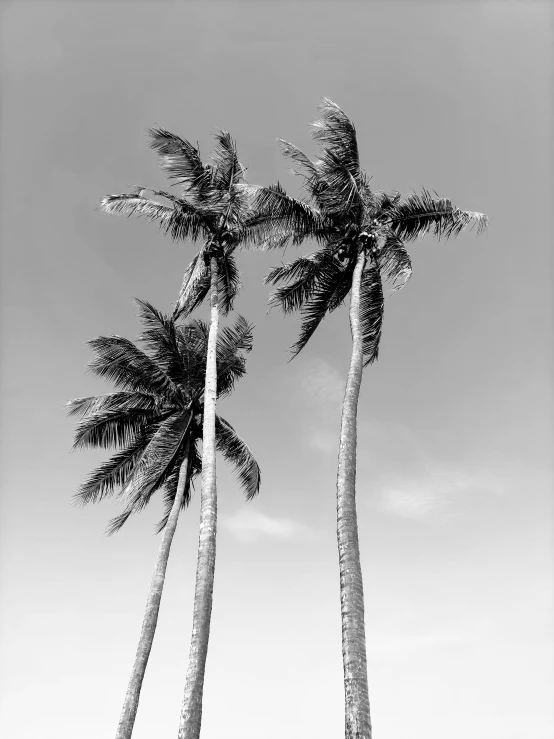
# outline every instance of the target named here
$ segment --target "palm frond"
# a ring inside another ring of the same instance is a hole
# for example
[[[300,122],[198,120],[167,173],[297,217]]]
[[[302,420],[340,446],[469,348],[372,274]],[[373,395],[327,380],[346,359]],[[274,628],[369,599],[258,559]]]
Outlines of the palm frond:
[[[134,443],[139,435],[144,431],[145,427],[152,423],[158,418],[163,418],[165,414],[148,408],[130,407],[123,410],[118,409],[105,412],[97,412],[87,416],[77,425],[74,434],[73,449],[89,447],[96,448],[105,448],[126,446]]]
[[[278,138],[277,140],[284,156],[292,159],[299,164],[301,168],[300,171],[292,170],[294,174],[298,175],[310,180],[318,176],[317,170],[313,162],[298,147],[287,141]]]
[[[180,200],[174,207],[168,219],[164,222],[163,227],[166,233],[175,241],[183,241],[189,238],[194,241],[210,232],[211,224],[210,212],[199,208],[184,200]]]
[[[149,302],[141,299],[134,299],[138,309],[138,315],[144,328],[138,339],[149,349],[151,359],[160,366],[166,375],[172,380],[176,387],[183,383],[183,375],[184,367],[178,344],[175,323],[171,316],[166,316]]]
[[[352,287],[352,280],[356,262],[355,258],[349,258],[343,268],[338,268],[336,264],[332,266],[339,271],[336,276],[335,289],[329,300],[328,311],[331,312],[343,305]]]
[[[347,217],[357,223],[362,221],[364,210],[364,202],[365,190],[361,186],[360,177],[355,177],[346,165],[342,162],[337,154],[331,150],[325,150],[315,164],[318,172],[318,179],[309,181],[307,185],[310,193],[320,209],[324,213],[330,218],[343,220]]]
[[[216,447],[230,463],[235,466],[237,476],[246,495],[247,500],[251,500],[259,491],[261,480],[261,471],[249,448],[227,421],[219,416],[216,416]]]
[[[198,318],[183,325],[176,326],[177,340],[180,352],[185,369],[184,374],[185,381],[192,392],[196,392],[196,388],[204,388],[205,377],[207,346],[209,331],[209,326]]]
[[[228,193],[232,190],[233,186],[242,182],[245,171],[245,169],[239,161],[235,142],[227,131],[221,130],[216,133],[215,138],[216,143],[211,156],[213,163],[213,180],[216,186],[219,191]]]
[[[221,312],[225,317],[232,310],[234,301],[239,291],[241,286],[239,273],[236,261],[231,253],[227,251],[219,261],[218,268],[218,286],[219,304]]]
[[[374,194],[378,207],[380,215],[382,216],[394,211],[394,208],[397,206],[401,199],[401,195],[397,190],[390,193],[380,192],[375,192]]]
[[[434,198],[425,188],[421,194],[413,193],[402,200],[389,211],[386,223],[398,237],[405,241],[415,240],[419,236],[429,232],[438,238],[456,236],[464,229],[476,227],[478,235],[485,230],[488,224],[488,219],[484,214],[470,211],[463,211],[453,206],[451,200],[444,198]]]
[[[342,272],[334,263],[330,262],[318,272],[317,279],[312,286],[309,298],[305,300],[301,312],[301,326],[299,338],[291,348],[291,358],[295,357],[305,346],[329,310],[329,305],[337,290]]]
[[[323,248],[308,255],[296,259],[286,265],[272,269],[264,279],[265,284],[277,284],[286,280],[290,283],[279,288],[270,295],[270,305],[279,306],[285,313],[289,313],[302,307],[311,294],[314,286],[322,269],[326,269],[333,260],[333,250],[329,248]]]
[[[186,317],[192,313],[203,301],[206,297],[210,288],[210,270],[204,259],[205,249],[203,248],[200,253],[193,258],[184,274],[182,286],[173,313],[173,318]]]
[[[384,311],[384,300],[381,276],[379,270],[372,265],[363,271],[360,294],[360,319],[363,336],[364,367],[378,359],[379,347],[381,336]]]
[[[180,398],[181,394],[176,386],[163,370],[145,353],[129,340],[118,336],[102,336],[87,342],[97,356],[88,364],[89,368],[95,375],[112,381],[119,389],[137,391],[155,395],[163,395],[173,398]]]
[[[157,127],[149,129],[151,140],[150,146],[159,154],[162,167],[167,174],[169,178],[178,180],[187,190],[192,191],[200,201],[203,196],[210,188],[210,170],[205,168],[201,160],[199,150],[188,141],[179,137],[164,129]]]
[[[252,202],[249,202],[250,214],[245,217],[242,224],[236,230],[241,246],[245,248],[253,247],[259,250],[263,250],[277,248],[283,248],[293,239],[294,241],[294,235],[270,216],[257,213],[253,210]],[[253,200],[255,194],[250,193],[249,198]]]
[[[321,145],[320,158],[313,162],[315,173],[306,182],[307,188],[321,210],[328,215],[343,217],[348,212],[357,223],[362,219],[364,208],[364,201],[369,193],[369,184],[360,167],[356,133],[354,125],[340,107],[325,97],[320,107],[322,118],[312,123],[314,139]]]
[[[216,353],[217,363],[217,385],[219,397],[229,394],[234,387],[235,382],[246,373],[246,361],[243,353],[251,352],[253,341],[253,326],[240,314],[232,327],[227,326],[223,328],[218,337]]]
[[[151,191],[172,201],[172,206],[132,194],[109,195],[100,200],[100,209],[109,214],[130,216],[134,215],[145,216],[148,220],[159,222],[160,227],[175,240],[184,240],[188,238],[195,240],[208,229],[210,220],[209,213],[197,206],[181,198],[176,197],[163,191]]]
[[[136,465],[142,456],[144,451],[150,440],[152,434],[146,431],[129,447],[115,454],[108,460],[95,469],[81,486],[74,497],[77,503],[83,505],[90,503],[95,503],[111,495],[126,484]]]
[[[253,336],[252,334],[253,326],[243,317],[239,315],[233,327],[224,327],[219,333],[216,353],[217,359],[217,388],[219,397],[225,396],[231,392],[236,381],[246,373],[246,361],[240,352],[249,352],[252,347]],[[209,333],[209,326],[203,321],[197,319],[178,327],[178,341],[184,361],[188,361],[187,374],[191,386],[200,387],[204,384],[207,345]]]
[[[379,253],[379,265],[382,276],[393,283],[393,287],[391,292],[395,292],[403,288],[410,278],[412,273],[412,265],[410,256],[403,243],[392,231],[386,237],[383,247]]]
[[[162,225],[167,223],[173,214],[173,207],[133,194],[115,194],[106,196],[101,200],[99,205],[100,209],[109,214],[129,216],[134,215],[144,216],[151,221],[159,221]]]
[[[175,413],[161,423],[148,444],[121,492],[121,496],[126,497],[126,505],[123,512],[110,521],[108,529],[108,534],[113,534],[121,528],[131,515],[143,509],[148,503],[153,493],[163,485],[172,471],[179,449],[183,442],[192,418],[192,413]]]
[[[360,172],[360,167],[356,133],[354,125],[340,107],[328,98],[323,98],[320,108],[322,118],[312,123],[313,133],[314,138],[321,144],[324,151],[332,155],[334,161],[342,163],[356,182]]]
[[[288,196],[279,183],[266,187],[257,187],[251,205],[252,211],[260,217],[260,228],[264,230],[267,236],[273,235],[281,245],[289,234],[293,244],[300,244],[305,238],[325,239],[327,234],[325,223],[319,212],[306,202]]]
[[[79,415],[83,416],[101,412],[106,412],[116,410],[124,411],[128,408],[139,407],[143,409],[153,409],[157,407],[157,401],[155,396],[149,393],[131,392],[120,392],[116,393],[110,393],[98,396],[92,396],[80,398],[69,401],[66,405],[69,416]]]
[[[217,360],[222,359],[226,357],[241,351],[248,352],[252,351],[253,333],[254,326],[247,321],[241,314],[237,318],[233,327],[226,326],[219,334],[217,347],[220,353]]]
[[[179,460],[171,474],[168,477],[164,486],[164,497],[163,501],[164,509],[164,513],[162,518],[156,526],[156,533],[160,533],[166,526],[171,512],[177,491],[182,460]],[[194,486],[194,481],[202,471],[202,462],[195,443],[191,443],[188,452],[188,460],[184,492],[181,507],[182,511],[189,505],[191,498],[191,492]]]

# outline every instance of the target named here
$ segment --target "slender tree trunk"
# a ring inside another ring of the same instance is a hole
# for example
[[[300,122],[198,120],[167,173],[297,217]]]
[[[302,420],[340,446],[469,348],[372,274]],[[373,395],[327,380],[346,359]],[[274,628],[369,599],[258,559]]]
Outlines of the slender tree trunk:
[[[156,629],[167,565],[171,546],[177,524],[185,489],[187,475],[189,443],[187,439],[185,449],[185,458],[181,466],[176,495],[166,525],[164,529],[149,593],[137,651],[115,739],[131,739],[133,728],[138,707],[141,689]]]
[[[365,633],[363,583],[360,559],[355,493],[357,428],[357,408],[363,368],[363,350],[360,317],[360,295],[362,275],[366,259],[363,251],[358,257],[353,276],[351,295],[350,320],[353,344],[350,364],[343,403],[337,481],[337,534],[339,555],[343,661],[345,696],[345,739],[371,739],[371,725],[368,689]]]
[[[187,673],[178,734],[179,739],[199,739],[201,726],[204,677],[209,638],[212,606],[216,548],[217,504],[215,446],[215,416],[217,389],[217,378],[216,355],[219,315],[218,304],[218,264],[216,258],[211,257],[210,327],[208,340],[204,402],[202,471],[202,483],[199,539],[192,632]]]

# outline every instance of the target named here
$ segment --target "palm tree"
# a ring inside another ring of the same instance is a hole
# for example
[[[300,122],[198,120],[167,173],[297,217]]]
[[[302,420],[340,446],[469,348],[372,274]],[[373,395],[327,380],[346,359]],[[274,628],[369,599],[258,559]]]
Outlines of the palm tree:
[[[352,351],[342,411],[337,480],[337,533],[339,554],[345,706],[345,735],[347,739],[370,739],[371,725],[367,678],[363,589],[358,538],[355,490],[356,462],[357,407],[363,368],[377,359],[384,312],[383,281],[390,280],[399,290],[411,276],[411,263],[406,244],[429,232],[439,238],[454,236],[466,227],[477,226],[478,232],[484,230],[488,221],[483,214],[459,210],[447,199],[435,198],[427,190],[403,198],[396,192],[389,194],[371,189],[368,177],[360,166],[355,128],[344,112],[332,101],[324,99],[321,106],[322,118],[314,123],[314,137],[321,147],[320,157],[313,162],[293,144],[280,140],[284,154],[296,161],[310,202],[289,197],[279,185],[255,188],[254,207],[260,217],[270,217],[275,243],[284,246],[290,241],[297,245],[310,236],[320,243],[319,250],[272,270],[265,281],[279,286],[272,296],[272,303],[280,306],[286,314],[300,309],[301,327],[299,338],[292,348],[292,357],[302,350],[326,314],[338,308],[350,294],[350,324],[352,336]]]
[[[183,189],[179,197],[162,190],[149,190],[166,203],[144,197],[145,188],[139,185],[133,193],[107,196],[101,202],[102,209],[110,214],[141,215],[157,223],[175,240],[204,240],[201,249],[194,257],[185,272],[174,315],[189,315],[209,294],[210,322],[207,352],[204,398],[200,543],[197,570],[193,630],[179,734],[179,738],[198,739],[200,731],[204,674],[209,635],[214,581],[217,514],[216,468],[215,454],[216,432],[217,356],[216,347],[220,311],[225,315],[231,310],[240,286],[239,275],[234,253],[237,248],[256,237],[260,229],[259,219],[250,210],[249,191],[244,182],[245,169],[238,160],[235,144],[227,131],[218,131],[210,163],[204,164],[201,159],[199,148],[164,129],[150,129],[151,145],[160,156],[162,168]]]
[[[118,392],[105,395],[75,399],[68,404],[70,414],[84,417],[75,430],[74,447],[115,447],[121,449],[93,472],[77,493],[77,500],[84,504],[101,500],[117,491],[127,501],[123,511],[111,521],[107,531],[111,534],[119,530],[132,515],[146,507],[155,492],[164,490],[165,513],[156,530],[163,533],[149,593],[137,651],[115,739],[131,739],[143,680],[155,633],[168,558],[180,511],[189,504],[194,479],[203,469],[197,446],[202,437],[203,400],[206,354],[209,332],[207,325],[199,320],[177,326],[174,318],[165,316],[145,301],[137,301],[144,330],[141,336],[146,352],[129,340],[118,336],[100,337],[89,342],[96,356],[89,366],[94,374],[114,382]],[[216,348],[218,363],[217,385],[219,397],[230,394],[235,382],[246,373],[243,352],[250,351],[252,344],[251,326],[240,316],[232,328],[224,328]],[[240,481],[248,499],[256,495],[260,485],[260,470],[249,449],[226,419],[215,416],[215,446],[236,467]]]

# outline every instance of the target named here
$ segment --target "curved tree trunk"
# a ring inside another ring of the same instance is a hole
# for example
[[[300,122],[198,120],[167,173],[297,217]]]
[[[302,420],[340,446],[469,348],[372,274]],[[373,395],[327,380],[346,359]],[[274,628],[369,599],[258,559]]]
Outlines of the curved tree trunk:
[[[337,481],[337,534],[339,555],[343,661],[345,696],[345,739],[371,739],[371,725],[368,689],[365,633],[363,584],[360,560],[355,493],[357,428],[357,408],[363,368],[363,350],[360,317],[360,300],[361,280],[366,259],[363,251],[359,256],[353,275],[350,311],[350,322],[353,342],[351,359],[343,403]]]
[[[203,688],[211,618],[216,549],[217,504],[215,442],[215,416],[217,389],[216,354],[219,316],[218,303],[218,266],[216,258],[211,257],[210,324],[208,339],[204,403],[202,470],[202,483],[199,539],[192,632],[189,656],[189,660],[178,734],[179,739],[199,739],[201,725]]]
[[[139,702],[140,693],[156,629],[167,565],[171,546],[177,524],[186,484],[188,461],[188,439],[185,448],[185,458],[181,466],[176,494],[167,523],[164,529],[149,593],[137,651],[115,739],[130,739],[132,733]]]

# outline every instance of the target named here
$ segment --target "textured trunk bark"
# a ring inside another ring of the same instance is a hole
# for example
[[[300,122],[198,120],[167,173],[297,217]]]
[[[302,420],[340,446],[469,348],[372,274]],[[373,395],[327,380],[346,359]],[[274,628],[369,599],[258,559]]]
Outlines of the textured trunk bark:
[[[351,295],[350,319],[353,347],[343,403],[337,479],[337,530],[340,576],[340,591],[342,626],[342,641],[345,699],[345,739],[371,739],[371,725],[368,689],[365,633],[363,584],[360,559],[355,493],[357,429],[357,408],[363,368],[362,331],[360,321],[360,298],[361,280],[366,259],[363,252],[359,255],[353,276]]]
[[[216,355],[219,315],[218,304],[218,261],[212,256],[211,261],[211,280],[210,301],[211,311],[207,355],[204,401],[202,473],[200,525],[192,633],[189,656],[189,660],[178,734],[179,739],[199,739],[201,726],[203,688],[211,618],[216,549],[217,503],[215,445],[215,415],[217,390]]]
[[[188,440],[185,449],[185,459],[181,465],[176,496],[166,525],[164,529],[149,593],[137,651],[134,664],[116,734],[116,739],[131,739],[133,728],[138,707],[141,689],[156,629],[160,605],[169,555],[172,542],[176,528],[186,483],[188,460]]]

